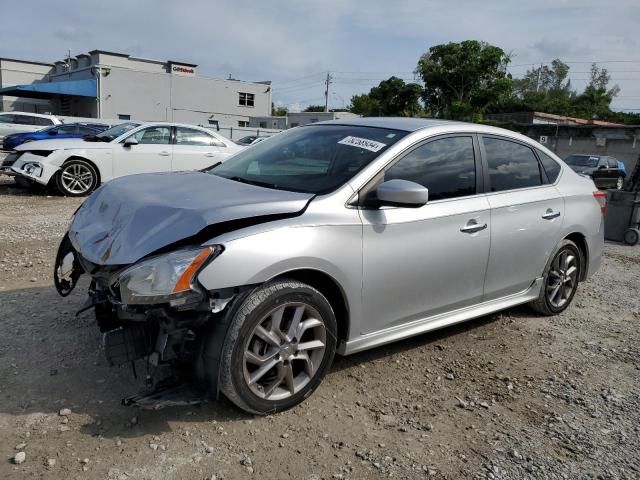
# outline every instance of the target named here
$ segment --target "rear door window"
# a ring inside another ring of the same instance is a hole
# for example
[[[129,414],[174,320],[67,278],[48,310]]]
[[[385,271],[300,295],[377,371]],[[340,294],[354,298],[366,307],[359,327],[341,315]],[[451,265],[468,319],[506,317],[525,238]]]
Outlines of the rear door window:
[[[561,168],[557,161],[556,161],[551,157],[540,150],[537,150],[538,155],[542,164],[547,177],[550,183],[555,183],[561,170]]]
[[[71,135],[77,134],[78,127],[75,125],[64,125],[66,126],[57,127],[56,131],[57,130],[58,134],[62,135],[73,134]]]
[[[35,118],[35,117],[30,116],[26,115],[21,115],[17,114],[19,115],[14,115],[14,123],[24,125],[38,125],[34,122]]]
[[[393,165],[385,173],[384,180],[401,179],[415,182],[424,186],[429,190],[429,200],[439,200],[476,194],[476,173],[473,140],[472,136],[460,136],[433,140],[412,150]]]
[[[178,145],[201,146],[225,146],[224,144],[210,135],[199,130],[182,127],[176,127],[176,135],[175,144]]]
[[[484,136],[483,140],[489,172],[490,191],[495,192],[532,187],[543,185],[539,163],[531,148],[522,144],[506,139]]]

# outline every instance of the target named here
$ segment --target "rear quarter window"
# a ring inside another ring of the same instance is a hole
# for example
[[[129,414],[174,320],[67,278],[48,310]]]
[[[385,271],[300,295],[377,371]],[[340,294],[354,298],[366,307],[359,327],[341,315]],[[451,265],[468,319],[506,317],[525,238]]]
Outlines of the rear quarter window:
[[[548,155],[541,151],[537,149],[538,156],[543,166],[545,172],[550,183],[555,183],[560,173],[561,168],[558,162]]]
[[[49,119],[50,118],[38,117],[32,117],[32,124],[38,126],[49,126],[53,125],[53,120]]]

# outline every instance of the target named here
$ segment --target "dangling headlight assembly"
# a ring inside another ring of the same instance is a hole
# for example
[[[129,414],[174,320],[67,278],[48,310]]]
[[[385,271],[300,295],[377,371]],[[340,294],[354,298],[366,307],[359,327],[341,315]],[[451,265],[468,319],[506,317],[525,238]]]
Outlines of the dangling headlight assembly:
[[[198,287],[194,285],[196,275],[202,268],[221,253],[223,248],[220,244],[196,249],[182,250],[151,258],[134,265],[121,273],[118,278],[121,299],[124,304],[138,304],[169,303],[176,306],[184,303],[190,296],[199,294]]]

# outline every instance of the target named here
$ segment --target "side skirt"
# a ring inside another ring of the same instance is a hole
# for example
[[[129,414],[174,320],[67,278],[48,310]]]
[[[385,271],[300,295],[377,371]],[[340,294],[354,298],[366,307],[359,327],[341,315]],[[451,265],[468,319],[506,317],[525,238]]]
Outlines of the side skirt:
[[[449,312],[418,320],[402,325],[374,332],[358,337],[353,340],[341,343],[338,348],[338,353],[342,355],[350,355],[371,348],[386,344],[462,322],[534,300],[538,297],[543,279],[538,277],[531,286],[522,292]]]

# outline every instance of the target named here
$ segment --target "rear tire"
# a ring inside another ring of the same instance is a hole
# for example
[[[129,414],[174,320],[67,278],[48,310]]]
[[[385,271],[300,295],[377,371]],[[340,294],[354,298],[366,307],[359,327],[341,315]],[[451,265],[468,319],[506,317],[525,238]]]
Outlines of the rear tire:
[[[72,197],[79,197],[89,195],[98,185],[98,173],[93,164],[81,159],[73,159],[64,163],[60,170],[55,177],[55,184],[56,188],[62,195]]]
[[[538,298],[529,304],[538,313],[545,316],[557,315],[566,309],[570,304],[576,292],[581,272],[581,252],[575,243],[569,240],[564,240],[551,258],[544,273],[542,287]]]
[[[290,279],[283,279],[269,282],[257,288],[247,296],[234,314],[223,346],[220,370],[220,389],[228,399],[240,408],[251,413],[263,415],[288,409],[304,401],[318,387],[331,365],[335,354],[337,337],[337,325],[334,313],[327,299],[316,289],[306,284]]]
[[[624,239],[625,243],[631,246],[634,246],[640,243],[640,229],[634,228],[629,228],[625,231],[624,235]]]

